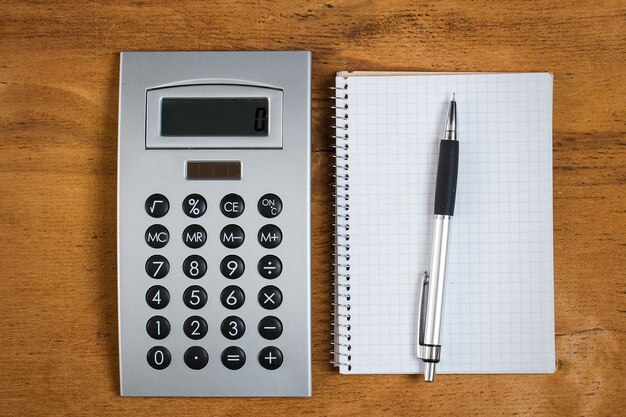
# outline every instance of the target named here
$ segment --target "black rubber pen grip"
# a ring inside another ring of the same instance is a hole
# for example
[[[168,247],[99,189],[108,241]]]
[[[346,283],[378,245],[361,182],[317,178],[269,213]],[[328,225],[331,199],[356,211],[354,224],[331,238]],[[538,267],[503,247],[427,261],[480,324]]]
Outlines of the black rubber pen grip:
[[[447,215],[451,216],[454,214],[458,168],[459,142],[455,140],[442,140],[440,144],[436,183],[434,215]]]

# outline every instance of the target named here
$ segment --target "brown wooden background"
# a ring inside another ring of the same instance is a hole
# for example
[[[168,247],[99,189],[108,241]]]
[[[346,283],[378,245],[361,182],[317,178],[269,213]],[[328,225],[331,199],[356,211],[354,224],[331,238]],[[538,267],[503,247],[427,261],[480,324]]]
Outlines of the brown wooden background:
[[[626,272],[626,150],[625,129],[626,7],[622,1],[379,1],[165,1],[69,2],[3,0],[0,4],[0,415],[202,415],[250,413],[256,415],[295,414],[465,414],[624,415],[626,406]],[[331,160],[328,90],[336,70],[488,71],[549,71],[554,73],[554,209],[557,372],[549,375],[441,376],[435,384],[426,385],[413,376],[340,376],[328,362],[331,245],[329,167]],[[138,399],[118,397],[116,270],[116,150],[119,50],[263,50],[304,49],[313,51],[313,374],[314,396],[310,399]]]

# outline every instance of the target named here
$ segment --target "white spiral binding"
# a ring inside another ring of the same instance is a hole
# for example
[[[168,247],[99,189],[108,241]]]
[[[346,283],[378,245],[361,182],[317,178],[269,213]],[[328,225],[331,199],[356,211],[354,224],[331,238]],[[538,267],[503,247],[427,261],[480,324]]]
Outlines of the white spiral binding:
[[[335,132],[334,136],[335,160],[333,166],[334,208],[333,213],[335,220],[333,226],[335,231],[334,236],[333,270],[334,277],[333,284],[334,288],[333,295],[334,300],[332,313],[333,319],[332,323],[333,328],[331,344],[334,348],[330,351],[333,357],[331,361],[335,366],[344,366],[351,371],[351,344],[352,338],[350,320],[350,262],[349,207],[349,186],[348,163],[349,159],[348,112],[348,86],[347,82],[342,86],[331,87],[335,93],[332,98],[336,103],[331,107],[334,111],[334,123],[332,127]]]

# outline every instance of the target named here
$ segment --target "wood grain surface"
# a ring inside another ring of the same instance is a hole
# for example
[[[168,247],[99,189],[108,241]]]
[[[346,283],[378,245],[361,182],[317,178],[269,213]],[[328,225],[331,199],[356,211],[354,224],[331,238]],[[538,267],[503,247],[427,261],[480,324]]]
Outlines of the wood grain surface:
[[[0,12],[0,415],[71,415],[273,415],[282,414],[349,415],[624,415],[626,406],[626,187],[625,88],[626,8],[623,1],[395,1],[276,1],[244,0],[222,1],[1,1]],[[330,166],[331,160],[328,89],[337,70],[506,71],[551,71],[554,75],[554,211],[557,372],[545,375],[441,376],[435,384],[426,385],[411,375],[342,376],[329,363],[331,268]],[[292,50],[313,50],[313,398],[304,399],[123,398],[119,396],[117,340],[116,267],[116,170],[119,51],[128,50]]]

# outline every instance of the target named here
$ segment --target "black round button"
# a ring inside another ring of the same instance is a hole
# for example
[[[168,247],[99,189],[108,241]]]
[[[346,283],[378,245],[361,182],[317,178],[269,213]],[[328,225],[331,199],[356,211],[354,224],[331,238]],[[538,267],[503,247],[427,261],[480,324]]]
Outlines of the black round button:
[[[206,321],[202,317],[198,316],[191,316],[184,322],[183,327],[184,332],[186,336],[194,340],[202,339],[207,334],[208,330],[208,326]]]
[[[207,264],[203,257],[196,255],[191,255],[184,260],[183,265],[183,271],[187,277],[194,279],[198,279],[204,276],[206,272],[207,268]]]
[[[232,310],[240,308],[244,304],[245,298],[245,293],[241,288],[237,286],[232,285],[224,288],[220,296],[221,301],[224,306],[225,307]]]
[[[163,339],[169,335],[171,327],[169,321],[165,317],[161,316],[154,316],[148,320],[146,326],[146,330],[149,335],[153,338],[158,340]]]
[[[205,306],[207,302],[208,298],[207,292],[200,286],[194,285],[189,287],[184,291],[183,296],[183,300],[186,306],[192,309],[199,309]]]
[[[222,198],[220,205],[220,209],[223,215],[230,218],[234,218],[238,217],[243,213],[245,208],[245,204],[243,198],[236,194],[232,193]]]
[[[196,370],[202,369],[207,365],[209,360],[209,356],[206,350],[200,346],[192,346],[185,351],[184,356],[184,360],[186,365],[190,368]]]
[[[235,255],[228,255],[221,261],[220,266],[220,270],[224,277],[231,279],[236,279],[242,276],[245,270],[245,265],[243,260],[239,256]]]
[[[258,235],[258,240],[261,245],[265,248],[270,249],[278,247],[282,241],[282,232],[279,227],[275,225],[270,224],[264,226],[259,230]]]
[[[278,369],[282,365],[283,361],[283,357],[282,353],[280,349],[274,346],[269,346],[262,349],[259,354],[258,358],[259,362],[265,369],[272,370]]]
[[[259,213],[263,216],[267,218],[272,218],[277,217],[281,213],[283,205],[282,206],[282,201],[279,197],[274,194],[265,194],[260,198],[257,206]]]
[[[145,268],[147,274],[151,277],[156,279],[160,279],[166,276],[169,272],[170,267],[169,262],[164,256],[160,255],[153,255],[146,261]]]
[[[160,194],[154,194],[146,199],[145,206],[145,212],[152,217],[156,218],[160,218],[164,216],[168,213],[169,209],[169,201],[164,195]]]
[[[272,310],[278,308],[282,303],[283,299],[282,292],[277,287],[269,285],[271,286],[266,286],[261,289],[258,295],[258,300],[261,306],[266,309]]]
[[[151,367],[155,369],[160,370],[164,369],[168,367],[171,361],[171,355],[168,349],[162,346],[154,346],[148,351],[147,356],[147,361]]]
[[[245,239],[245,234],[243,230],[239,225],[231,224],[224,227],[220,233],[220,239],[223,245],[229,248],[236,248],[240,247],[243,243]]]
[[[202,247],[206,243],[207,235],[206,230],[201,226],[197,224],[193,224],[186,227],[183,232],[183,240],[186,246],[190,248],[195,249]]]
[[[274,316],[266,316],[259,322],[258,329],[260,335],[264,338],[270,340],[274,340],[281,336],[283,330],[283,326],[281,320]]]
[[[279,258],[273,255],[266,255],[259,260],[258,267],[258,271],[261,276],[267,279],[273,279],[278,277],[282,272],[282,263]]]
[[[146,293],[146,301],[149,306],[154,309],[162,309],[166,307],[169,303],[170,299],[170,295],[168,290],[164,287],[159,285],[151,286]]]
[[[221,358],[223,365],[227,368],[231,370],[237,370],[244,366],[246,360],[246,356],[244,351],[240,347],[234,346],[228,346],[222,353]]]
[[[162,248],[168,243],[169,239],[169,233],[168,229],[164,226],[159,224],[155,224],[148,228],[145,234],[145,240],[148,245],[153,248]]]
[[[245,332],[245,323],[240,317],[236,316],[229,316],[222,321],[221,326],[221,331],[223,336],[231,340],[236,340],[242,337]]]
[[[203,215],[206,211],[207,207],[207,203],[203,196],[199,194],[189,194],[183,201],[182,207],[185,214],[192,218],[197,218]]]

